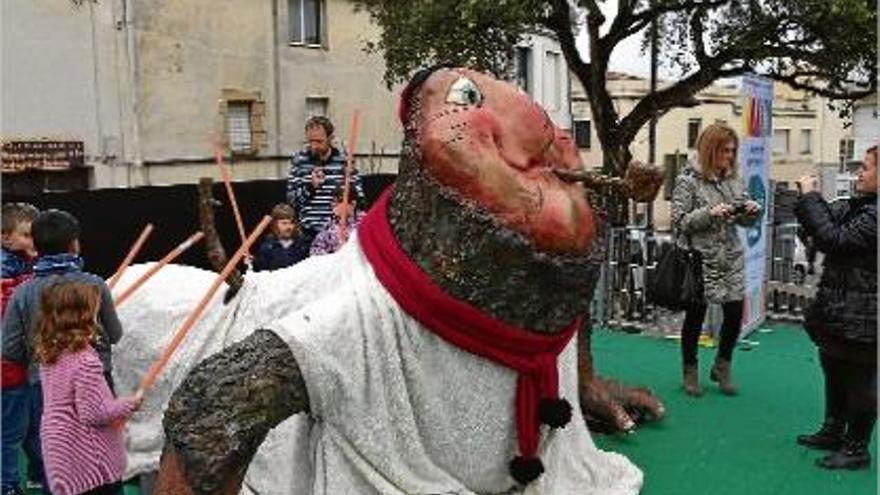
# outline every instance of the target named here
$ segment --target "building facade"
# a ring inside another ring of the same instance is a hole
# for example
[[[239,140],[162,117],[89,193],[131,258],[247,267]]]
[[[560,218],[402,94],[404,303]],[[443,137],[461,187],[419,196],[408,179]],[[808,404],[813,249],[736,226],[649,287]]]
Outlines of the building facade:
[[[379,33],[366,14],[355,12],[351,3],[341,0],[187,0],[114,0],[102,1],[10,0],[2,2],[2,117],[0,133],[4,142],[26,146],[59,147],[74,143],[82,150],[82,166],[65,167],[62,159],[49,166],[37,154],[6,150],[4,172],[4,182],[17,181],[44,188],[51,182],[58,189],[84,186],[71,178],[87,175],[86,187],[96,188],[185,183],[216,174],[215,153],[221,149],[231,162],[234,180],[285,177],[288,157],[303,146],[303,124],[309,115],[325,114],[337,124],[336,145],[347,145],[350,123],[355,109],[361,116],[357,145],[358,167],[369,174],[395,168],[401,137],[396,116],[396,92],[383,84],[384,63],[380,55],[366,53],[362,47]]]
[[[388,89],[383,80],[385,65],[381,55],[364,51],[367,42],[376,40],[381,32],[365,12],[355,10],[347,0],[41,0],[4,0],[0,5],[2,28],[2,111],[0,138],[3,142],[4,191],[23,196],[37,191],[193,183],[203,176],[219,177],[214,155],[220,150],[231,164],[233,181],[286,177],[289,157],[304,145],[303,125],[309,116],[323,114],[335,121],[337,146],[347,146],[353,113],[359,112],[360,123],[356,146],[357,164],[362,173],[395,172],[402,134],[396,112],[399,87]],[[537,34],[521,42],[514,71],[525,90],[543,105],[553,120],[564,127],[571,121],[568,72],[557,42]]]

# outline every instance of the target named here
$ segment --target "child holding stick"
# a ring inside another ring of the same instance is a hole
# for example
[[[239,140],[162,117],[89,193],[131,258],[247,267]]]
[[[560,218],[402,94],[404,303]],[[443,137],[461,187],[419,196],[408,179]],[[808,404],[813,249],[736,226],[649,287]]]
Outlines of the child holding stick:
[[[40,378],[43,385],[44,408],[41,424],[42,449],[49,488],[54,495],[97,494],[123,494],[121,481],[126,465],[126,457],[121,429],[113,423],[129,417],[141,406],[143,394],[115,399],[104,376],[102,362],[91,344],[98,338],[97,318],[101,297],[98,286],[80,282],[61,282],[47,287],[42,294],[35,336],[35,355],[40,364]]]
[[[104,375],[112,390],[112,360],[111,345],[119,341],[122,335],[122,327],[114,307],[111,293],[103,279],[95,275],[84,272],[79,243],[80,228],[78,220],[68,212],[57,210],[48,210],[40,213],[34,220],[31,227],[34,246],[39,255],[33,268],[34,276],[16,288],[6,308],[2,321],[2,347],[0,353],[4,362],[14,362],[27,369],[28,398],[30,414],[20,416],[20,427],[28,431],[26,443],[33,459],[40,459],[39,420],[43,409],[40,377],[32,346],[42,290],[60,281],[73,281],[87,283],[98,288],[102,302],[97,320],[99,325],[99,337],[93,344],[104,365]]]

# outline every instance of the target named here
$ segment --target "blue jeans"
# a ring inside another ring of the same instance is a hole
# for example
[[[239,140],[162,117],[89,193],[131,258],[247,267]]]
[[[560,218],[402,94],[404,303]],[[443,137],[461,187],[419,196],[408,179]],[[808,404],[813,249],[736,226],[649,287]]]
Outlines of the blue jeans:
[[[4,491],[20,484],[21,480],[18,468],[19,449],[23,449],[27,457],[28,463],[28,480],[40,482],[46,487],[41,451],[41,446],[39,433],[42,410],[42,395],[40,383],[26,384],[16,387],[2,389],[2,487]]]

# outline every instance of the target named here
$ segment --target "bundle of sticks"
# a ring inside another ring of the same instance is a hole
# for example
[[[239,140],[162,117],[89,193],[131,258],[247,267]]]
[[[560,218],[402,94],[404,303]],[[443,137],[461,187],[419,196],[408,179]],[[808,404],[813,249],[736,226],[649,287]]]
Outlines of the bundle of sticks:
[[[613,194],[619,194],[638,202],[650,202],[655,199],[663,182],[663,175],[659,168],[636,161],[632,161],[628,167],[623,177],[617,177],[585,170],[574,170],[557,168],[553,170],[557,177],[566,182],[581,182],[587,188],[600,191],[608,190]]]

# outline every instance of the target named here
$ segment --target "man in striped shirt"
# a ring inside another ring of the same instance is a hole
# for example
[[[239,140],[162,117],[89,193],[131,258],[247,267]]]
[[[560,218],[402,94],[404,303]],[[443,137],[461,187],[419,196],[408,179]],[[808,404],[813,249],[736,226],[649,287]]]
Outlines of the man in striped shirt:
[[[345,179],[346,156],[343,152],[331,145],[334,127],[328,118],[321,116],[313,116],[306,122],[305,129],[307,147],[295,155],[291,161],[287,190],[287,200],[296,210],[304,235],[310,241],[333,219],[334,191],[344,183]],[[359,197],[363,197],[362,185],[356,170],[352,169],[351,178]]]

